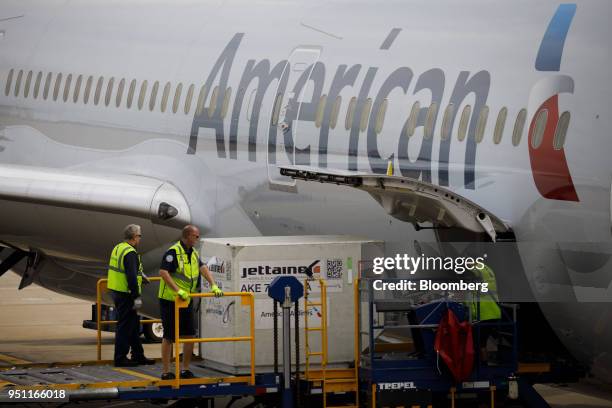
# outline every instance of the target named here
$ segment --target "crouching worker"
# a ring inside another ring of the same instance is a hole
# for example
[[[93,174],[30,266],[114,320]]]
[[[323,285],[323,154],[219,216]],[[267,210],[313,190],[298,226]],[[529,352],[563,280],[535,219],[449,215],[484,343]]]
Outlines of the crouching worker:
[[[184,338],[194,337],[195,333],[192,302],[190,300],[190,294],[198,291],[198,278],[200,274],[207,280],[211,287],[211,292],[218,296],[223,296],[223,292],[219,289],[206,265],[202,263],[197,252],[194,247],[200,237],[199,229],[192,225],[188,225],[183,228],[180,241],[171,246],[162,259],[160,270],[161,283],[159,289],[160,312],[163,327],[162,352],[162,359],[163,367],[161,380],[175,379],[175,375],[169,370],[170,362],[172,355],[172,344],[175,339],[175,300],[177,296],[189,302],[189,307],[181,308],[179,312],[179,337]],[[182,369],[180,373],[180,378],[195,378],[194,374],[189,369],[190,362],[194,347],[193,343],[183,343],[183,354]]]

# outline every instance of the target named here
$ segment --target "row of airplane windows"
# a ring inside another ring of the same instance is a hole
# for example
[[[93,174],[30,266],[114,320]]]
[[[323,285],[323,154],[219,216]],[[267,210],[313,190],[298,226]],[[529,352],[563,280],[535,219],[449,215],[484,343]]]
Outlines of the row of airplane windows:
[[[33,71],[18,70],[14,83],[15,69],[10,69],[5,86],[5,96],[9,95],[12,89],[15,97],[19,96],[24,75],[23,97],[37,99],[42,92],[42,99],[47,101],[52,88],[52,99],[67,102],[71,95],[73,75],[57,73],[53,82],[53,73],[47,73],[43,82],[43,74],[40,70],[34,79]],[[104,76],[99,76],[96,81],[93,76],[77,75],[72,92],[72,101],[78,103],[83,87],[82,104],[89,104],[93,88],[93,105],[99,105],[105,92],[103,102],[105,106],[110,106],[115,82],[114,76],[107,80],[104,91]],[[163,87],[159,109],[163,113],[171,109],[175,115],[182,105],[182,111],[187,115],[192,111],[195,88],[194,84],[189,85],[182,104],[183,83],[179,83],[175,89],[171,107],[168,105],[172,86],[168,81]],[[160,85],[159,81],[154,82],[147,100],[148,80],[141,81],[136,104],[139,111],[148,106],[150,111],[155,111]],[[553,142],[553,148],[558,150],[564,147],[571,114],[567,111],[562,113],[557,122]],[[548,111],[544,109],[537,113],[531,147],[537,148],[541,146],[548,119]],[[455,106],[451,103],[446,108],[443,115],[440,136],[444,141],[449,139],[452,131],[451,127],[455,113]],[[512,145],[519,146],[525,126],[527,113],[526,109],[521,109],[517,115],[512,132]],[[417,127],[417,120],[421,110],[420,101],[415,101],[402,131],[409,137],[413,136]],[[427,109],[423,138],[432,138],[435,121],[439,108],[437,103],[433,101]],[[456,137],[460,141],[465,140],[472,111],[471,105],[465,105],[461,113]],[[483,141],[490,108],[485,105],[478,114],[475,137],[475,141],[479,143]],[[507,108],[503,107],[498,114],[493,133],[493,144],[501,143],[508,112]],[[377,135],[382,132],[389,100],[384,99],[375,117],[374,130]],[[359,125],[360,131],[366,131],[372,108],[372,99],[368,98],[363,105]],[[338,95],[332,103],[330,119],[330,129],[336,128],[343,98]],[[315,117],[315,126],[320,129],[328,101],[327,95],[322,95],[319,101]],[[352,126],[358,99],[353,96],[349,101],[345,121],[345,129],[349,130]],[[137,90],[137,79],[131,79],[127,91],[126,108],[132,108]],[[273,125],[278,125],[283,95],[278,93],[275,99],[272,119]],[[123,77],[118,83],[115,99],[115,106],[120,108],[127,83]],[[219,86],[213,89],[207,111],[210,117],[216,110],[219,97]],[[231,87],[226,89],[221,106],[221,118],[226,117],[232,92]],[[195,109],[197,115],[201,115],[204,109],[205,85],[201,86]],[[239,93],[244,94],[245,90],[240,88]],[[34,85],[30,95],[33,79]]]

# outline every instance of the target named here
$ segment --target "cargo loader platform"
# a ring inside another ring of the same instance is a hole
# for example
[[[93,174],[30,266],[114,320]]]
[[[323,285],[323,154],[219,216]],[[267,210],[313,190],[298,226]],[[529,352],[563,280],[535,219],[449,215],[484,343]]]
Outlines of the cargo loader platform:
[[[263,396],[278,392],[278,377],[273,374],[255,374],[255,334],[253,293],[227,292],[224,296],[240,298],[239,305],[248,309],[250,318],[249,335],[232,337],[178,338],[180,318],[175,320],[174,358],[171,365],[177,379],[161,380],[162,366],[159,360],[156,364],[131,367],[115,367],[111,361],[101,359],[100,325],[105,324],[113,324],[117,321],[103,321],[100,314],[102,293],[106,288],[106,279],[101,279],[97,284],[98,300],[98,323],[97,360],[60,363],[38,364],[18,364],[12,367],[0,370],[0,404],[7,402],[53,402],[95,400],[126,400],[195,398],[204,399],[219,396],[241,396],[254,395]],[[180,343],[201,343],[221,342],[245,342],[250,344],[251,367],[250,372],[244,375],[232,375],[206,367],[193,360],[190,369],[197,378],[179,379],[179,369]],[[188,303],[177,298],[174,315],[178,316],[180,308],[187,307]],[[210,293],[194,293],[191,297],[212,297]]]
[[[205,368],[194,361],[189,369],[197,376],[192,379],[160,380],[162,369],[160,361],[153,365],[124,368],[113,366],[112,361],[92,361],[44,365],[38,364],[24,364],[0,371],[0,404],[7,402],[19,402],[19,400],[9,396],[9,390],[28,391],[25,395],[33,395],[29,391],[58,390],[65,390],[65,401],[85,400],[116,399],[125,400],[199,398],[234,395],[259,395],[277,392],[278,387],[275,375],[256,375],[254,384],[251,384],[250,376],[229,376],[225,373]],[[43,398],[37,401],[47,400]]]

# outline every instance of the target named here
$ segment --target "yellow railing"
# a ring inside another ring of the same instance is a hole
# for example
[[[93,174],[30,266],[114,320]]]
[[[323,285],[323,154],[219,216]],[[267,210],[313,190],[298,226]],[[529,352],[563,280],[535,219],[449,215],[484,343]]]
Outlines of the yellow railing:
[[[326,404],[326,395],[325,391],[326,371],[327,361],[328,357],[327,352],[327,294],[327,286],[325,280],[321,279],[309,279],[305,281],[304,299],[305,309],[304,317],[305,321],[305,377],[307,380],[312,378],[310,366],[310,357],[319,356],[321,360],[321,378],[324,407]],[[308,322],[308,309],[318,306],[321,307],[321,325],[318,327],[309,327]],[[321,351],[311,351],[309,340],[309,333],[314,331],[319,331],[321,338]],[[320,302],[310,302],[309,297],[311,290],[310,284],[315,281],[318,281],[320,288]]]
[[[250,292],[225,292],[224,297],[240,297],[242,306],[250,306],[250,336],[226,337],[188,338],[180,338],[179,325],[179,310],[188,306],[188,302],[178,298],[175,302],[175,373],[174,388],[178,388],[181,383],[180,376],[179,347],[180,343],[228,342],[236,342],[249,341],[251,358],[250,363],[250,376],[243,376],[229,377],[234,382],[248,378],[250,385],[255,385],[255,323],[254,294]],[[214,297],[213,293],[192,293],[190,297]],[[184,383],[190,383],[194,380],[183,380]]]
[[[102,292],[108,290],[107,285],[108,279],[103,278],[98,280],[96,287],[97,319],[96,317],[97,325],[97,360],[101,362],[101,349],[102,345],[101,338],[101,324],[116,324],[118,320],[101,320]],[[139,322],[145,324],[152,323],[161,323],[161,320],[157,319],[144,319]],[[148,280],[151,281],[159,281],[162,279],[159,277],[149,277]]]

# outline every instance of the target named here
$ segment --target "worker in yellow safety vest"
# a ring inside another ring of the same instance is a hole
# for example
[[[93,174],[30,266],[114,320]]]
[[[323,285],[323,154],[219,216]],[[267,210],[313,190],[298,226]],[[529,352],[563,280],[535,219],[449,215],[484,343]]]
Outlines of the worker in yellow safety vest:
[[[190,294],[198,291],[199,275],[203,276],[208,282],[215,296],[223,296],[223,291],[216,285],[211,273],[205,264],[201,261],[197,251],[194,247],[200,238],[200,231],[196,226],[188,225],[183,228],[180,241],[171,246],[163,257],[160,269],[161,281],[158,294],[160,305],[160,311],[163,328],[162,351],[162,362],[163,366],[161,379],[165,380],[174,379],[175,375],[169,371],[169,365],[172,353],[172,344],[175,339],[175,301],[177,296],[189,302],[189,307],[179,309],[179,337],[193,337],[195,333],[193,318],[193,309]],[[190,362],[193,351],[193,343],[184,343],[182,369],[180,373],[180,378],[195,378],[194,374],[189,369]]]
[[[140,339],[140,323],[137,310],[142,306],[141,292],[143,268],[140,257],[136,249],[140,242],[142,235],[140,226],[131,223],[124,230],[124,241],[116,245],[111,252],[108,268],[108,279],[107,286],[111,293],[115,305],[117,325],[115,338],[114,365],[120,367],[128,367],[143,364],[154,364],[154,360],[146,358]],[[126,358],[131,348],[131,359]]]
[[[479,328],[480,334],[479,338],[480,346],[481,361],[486,362],[495,358],[497,354],[497,345],[496,336],[498,329],[494,324],[501,319],[501,310],[498,304],[499,300],[497,292],[497,283],[494,270],[482,262],[482,268],[475,266],[470,270],[478,282],[487,284],[487,292],[473,293],[470,304],[472,320],[481,323]]]

